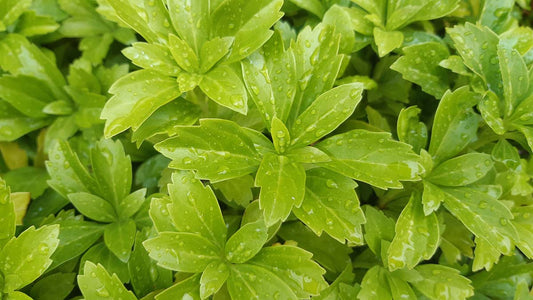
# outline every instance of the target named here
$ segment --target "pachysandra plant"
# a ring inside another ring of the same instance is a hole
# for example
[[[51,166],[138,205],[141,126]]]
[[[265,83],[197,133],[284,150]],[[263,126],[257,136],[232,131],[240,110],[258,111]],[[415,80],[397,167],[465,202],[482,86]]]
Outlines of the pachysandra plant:
[[[235,299],[359,299],[363,300],[430,299],[434,300],[499,299],[523,300],[532,298],[533,254],[533,34],[530,6],[525,1],[307,0],[0,0],[0,299],[172,300]]]

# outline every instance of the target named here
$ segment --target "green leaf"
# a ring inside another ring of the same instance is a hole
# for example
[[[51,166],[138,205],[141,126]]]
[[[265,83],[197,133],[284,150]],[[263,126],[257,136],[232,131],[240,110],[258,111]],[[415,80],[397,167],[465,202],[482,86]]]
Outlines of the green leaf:
[[[74,273],[55,273],[42,278],[35,283],[32,287],[30,293],[29,293],[33,299],[46,300],[64,299],[68,297],[68,296],[75,287],[74,282],[75,282],[76,274]]]
[[[84,221],[80,219],[67,219],[65,220],[58,220],[56,223],[60,226],[59,237],[59,244],[56,250],[51,257],[53,261],[49,268],[51,270],[72,259],[80,256],[100,238],[104,231],[104,226],[91,222]]]
[[[291,47],[293,49],[296,69],[296,78],[298,81],[298,88],[295,95],[288,124],[293,125],[296,118],[311,105],[311,103],[321,95],[331,89],[341,69],[342,55],[338,55],[339,45],[339,36],[335,34],[334,27],[320,24],[314,28],[306,27],[300,32],[296,41]]]
[[[448,160],[433,168],[429,176],[426,177],[427,180],[435,184],[443,186],[464,186],[475,182],[482,178],[492,169],[494,164],[491,159],[490,155],[482,153],[469,153]]]
[[[379,257],[383,250],[381,249],[382,245],[382,240],[388,241],[392,241],[394,236],[395,230],[395,222],[390,218],[384,215],[384,213],[380,210],[378,210],[370,206],[365,206],[365,214],[367,222],[366,222],[364,227],[365,231],[364,237],[367,244],[370,249]]]
[[[514,207],[512,211],[513,215],[513,223],[517,230],[519,238],[517,241],[517,245],[520,250],[529,258],[533,257],[533,240],[529,238],[533,232],[533,223],[531,223],[530,219],[533,214],[533,207],[530,205],[526,206]]]
[[[447,47],[440,43],[432,42],[409,46],[402,49],[404,53],[391,67],[394,70],[402,73],[403,78],[419,85],[426,92],[434,96],[439,100],[449,87],[449,72],[443,68],[439,66],[439,62],[449,57],[449,53]]]
[[[130,282],[130,277],[127,264],[123,262],[112,253],[106,246],[104,242],[100,242],[91,247],[89,250],[87,250],[80,260],[80,271],[82,273],[85,262],[92,262],[100,264],[107,270],[111,273],[115,273],[122,282],[123,283]]]
[[[32,300],[32,298],[21,292],[17,291],[14,291],[7,294],[5,299],[10,300]]]
[[[518,236],[515,227],[511,223],[512,215],[508,208],[495,197],[488,192],[478,189],[467,187],[460,187],[456,188],[442,188],[446,195],[443,201],[446,208],[456,217],[472,232],[477,236],[484,239],[499,251],[504,254],[510,254],[513,250],[513,242],[517,240]]]
[[[165,196],[160,198],[159,197],[155,197],[151,199],[150,204],[149,214],[155,228],[158,232],[167,231],[176,231],[176,228],[172,222],[172,219],[168,217],[169,215],[169,210],[167,206],[172,203],[170,197]]]
[[[246,59],[241,62],[244,81],[252,99],[261,113],[267,127],[271,125],[273,117],[276,117],[282,121],[286,122],[290,112],[293,100],[296,94],[296,70],[294,54],[291,49],[285,49],[280,31],[276,31],[272,37],[263,47],[263,54],[256,52],[252,54]]]
[[[529,84],[529,74],[528,69],[524,60],[518,51],[501,42],[498,44],[498,53],[504,93],[506,114],[508,117],[513,111],[526,96],[528,96]]]
[[[361,285],[361,289],[357,297],[359,299],[385,299],[383,300],[393,299],[390,291],[390,287],[387,280],[388,276],[388,271],[381,266],[377,265],[368,270],[362,280]]]
[[[50,257],[56,249],[59,243],[58,234],[59,236],[59,226],[55,225],[44,226],[36,230],[33,226],[27,229],[17,237],[8,241],[0,252],[0,270],[2,273],[4,282],[3,289],[4,293],[13,291],[21,288],[32,282],[45,272],[52,262]]]
[[[330,7],[324,15],[323,19],[323,23],[328,24],[335,27],[335,30],[340,33],[341,37],[340,43],[340,47],[339,52],[349,54],[353,52],[356,41],[356,39],[353,33],[354,29],[354,24],[352,24],[352,12],[354,11],[347,7],[340,6],[335,4]]]
[[[422,201],[424,213],[426,216],[437,210],[439,208],[441,203],[446,196],[442,190],[437,186],[428,181],[423,180],[423,188],[424,188],[422,196]]]
[[[300,206],[303,200],[305,191],[305,170],[301,165],[291,161],[288,157],[269,153],[264,156],[256,176],[255,185],[261,187],[259,198],[260,207],[263,212],[267,226],[271,226],[277,222],[285,220],[288,216],[293,206]]]
[[[509,168],[514,169],[520,165],[520,156],[517,149],[513,146],[505,139],[500,139],[496,144],[492,150],[491,155],[494,160],[502,163]]]
[[[132,43],[132,47],[126,48],[121,52],[132,61],[132,63],[144,69],[151,69],[167,76],[177,76],[181,71],[175,60],[171,58],[171,54],[167,47],[157,44],[151,44],[142,42]]]
[[[43,127],[51,123],[52,119],[47,118],[41,119],[36,119],[25,116],[5,101],[0,99],[0,141],[13,141],[26,134]]]
[[[146,20],[141,17],[140,13],[145,13],[135,6],[128,0],[117,0],[115,1],[106,1],[107,4],[111,6],[113,10],[115,15],[124,23],[141,35],[146,40],[151,43],[159,41],[161,42],[166,40],[164,38],[158,37],[156,33],[152,30]]]
[[[423,278],[421,281],[417,281],[410,283],[421,293],[431,299],[466,299],[474,295],[474,291],[470,280],[460,275],[458,270],[446,266],[430,264],[417,266],[416,269]]]
[[[68,142],[63,141],[59,141],[52,146],[49,155],[49,161],[46,162],[46,167],[51,178],[48,182],[49,185],[66,199],[68,194],[76,192],[83,192],[96,194],[96,188],[97,184],[95,180],[88,172],[79,159],[78,155],[73,152]]]
[[[227,200],[232,202],[245,208],[253,199],[252,189],[254,186],[254,178],[250,175],[244,175],[246,176],[239,177],[224,181],[213,184],[213,187],[221,192],[226,199]]]
[[[454,156],[465,148],[476,136],[478,124],[480,117],[474,112],[472,108],[479,100],[476,94],[469,91],[467,87],[462,87],[453,92],[449,91],[445,93],[438,106],[433,124],[431,141],[429,147],[429,152],[433,157],[436,164]]]
[[[46,116],[43,110],[47,103],[54,101],[55,97],[44,81],[41,80],[34,77],[22,75],[14,76],[5,75],[5,76],[0,77],[0,94],[4,100],[25,115],[30,117],[39,118]]]
[[[156,149],[164,155],[172,159],[170,167],[175,168],[189,170],[197,170],[196,177],[203,179],[208,179],[215,182],[238,177],[254,172],[259,164],[260,159],[252,141],[241,127],[231,121],[215,119],[202,119],[199,126],[186,126],[176,129],[176,136],[166,140],[156,145]]]
[[[392,188],[402,188],[400,181],[415,181],[419,179],[418,175],[422,169],[419,163],[419,157],[414,153],[409,145],[392,140],[390,133],[374,132],[356,129],[351,131],[333,136],[319,143],[317,147],[331,157],[333,161],[322,164],[323,166],[336,172],[351,178],[362,181],[383,189]]]
[[[482,117],[487,124],[495,133],[500,134],[504,134],[506,130],[505,126],[500,109],[500,102],[498,97],[495,93],[491,91],[487,91],[483,96],[479,103],[478,107]]]
[[[113,205],[115,209],[118,209],[119,205],[130,192],[132,179],[131,162],[130,158],[125,154],[124,149],[120,141],[116,141],[101,139],[91,151],[91,159],[92,167],[98,187],[104,197]]]
[[[167,206],[170,212],[173,223],[178,231],[185,232],[196,233],[205,238],[212,243],[221,249],[226,241],[226,227],[216,198],[210,187],[203,185],[201,181],[194,179],[191,173],[183,172],[177,172],[172,175],[172,184],[168,185],[169,194],[172,202]]]
[[[291,139],[290,134],[284,123],[281,120],[274,116],[272,119],[272,124],[270,129],[274,146],[278,153],[284,153],[286,149],[287,145],[290,145]]]
[[[304,111],[298,116],[290,130],[292,138],[291,141],[291,146],[308,145],[320,139],[332,131],[344,122],[354,112],[355,108],[360,101],[362,97],[363,88],[361,84],[355,83],[338,86],[322,94]]]
[[[200,50],[200,73],[206,73],[229,52],[230,48],[233,43],[233,38],[229,37],[216,37],[208,41],[203,44]]]
[[[250,266],[259,267],[258,280],[254,285],[260,284],[263,285],[266,281],[260,279],[259,274],[272,274],[280,280],[273,280],[269,282],[280,282],[279,288],[283,288],[280,292],[280,297],[283,297],[283,290],[286,286],[293,292],[285,295],[290,299],[294,299],[293,293],[299,298],[309,298],[310,295],[319,295],[317,294],[328,285],[322,277],[324,271],[318,264],[311,260],[311,253],[297,247],[291,246],[274,246],[265,248],[257,255],[246,263],[238,266]],[[232,274],[228,280],[228,288],[233,296],[230,280],[235,277],[233,267]],[[275,294],[276,288],[268,288],[267,292]]]
[[[472,263],[472,271],[478,271],[483,269],[490,270],[494,264],[496,264],[500,258],[501,253],[489,243],[482,238],[476,237],[475,242],[476,246],[474,250],[474,259]]]
[[[426,125],[422,122],[419,121],[419,115],[421,111],[417,106],[410,106],[410,107],[402,109],[399,114],[397,124],[397,133],[399,141],[406,143],[413,146],[413,150],[417,153],[426,146],[428,138],[428,134]]]
[[[199,60],[194,50],[184,41],[178,37],[170,33],[169,38],[169,43],[168,47],[174,59],[181,68],[188,72],[197,72],[199,68]]]
[[[303,163],[307,163],[311,164],[331,161],[330,157],[325,153],[314,147],[309,146],[305,147],[293,148],[286,152],[286,156],[295,162]]]
[[[0,67],[16,76],[26,76],[33,77],[40,80],[45,83],[48,88],[57,100],[69,99],[62,87],[66,85],[65,79],[52,60],[35,45],[30,43],[27,39],[20,35],[16,34],[9,34],[0,41],[0,48],[4,55],[0,59]],[[19,55],[16,53],[24,53],[24,55]]]
[[[218,36],[233,36],[235,37],[231,52],[227,60],[231,62],[239,61],[254,52],[272,36],[272,32],[269,28],[284,15],[280,11],[283,4],[282,0],[265,1],[259,0],[231,0],[222,3],[213,12],[211,17],[214,33]]]
[[[209,23],[209,18],[212,8],[207,1],[202,1],[188,2],[180,0],[167,0],[166,2],[173,27],[180,37],[188,43],[195,51],[197,53],[201,46],[208,38]]]
[[[324,231],[343,244],[346,240],[352,244],[363,244],[363,237],[361,225],[365,222],[365,218],[359,204],[359,200],[354,190],[357,185],[354,181],[344,176],[326,169],[320,168],[317,168],[306,171],[306,187],[305,196],[301,206],[293,209],[295,215],[314,231],[318,236]]]
[[[330,272],[335,273],[340,273],[346,266],[350,264],[350,259],[349,255],[352,251],[352,249],[346,245],[340,243],[325,233],[318,237],[311,229],[300,222],[285,222],[277,234],[282,238],[287,241],[289,240],[297,242],[298,246],[303,249],[313,253],[313,259]]]
[[[83,295],[86,300],[122,299],[127,300],[135,300],[137,299],[132,292],[127,290],[122,284],[122,283],[116,274],[110,275],[101,264],[95,265],[94,263],[87,261],[84,266],[84,275],[78,275],[78,284]]]
[[[340,299],[342,300],[355,299],[359,291],[358,286],[353,286],[354,276],[351,265],[347,265],[343,272],[337,277],[333,283],[331,283],[329,287],[321,291],[320,295],[314,298],[320,300],[329,300]]]
[[[15,235],[16,225],[16,218],[14,209],[14,205],[10,197],[10,190],[3,179],[0,176],[0,214],[2,217],[2,225],[0,228],[0,249],[6,243]]]
[[[9,26],[18,19],[21,14],[31,5],[32,1],[30,0],[24,0],[20,1],[16,0],[8,0],[2,4],[2,9],[0,12],[0,23],[5,26]],[[0,31],[4,31],[5,27],[0,29]]]
[[[414,268],[421,260],[426,260],[431,258],[438,248],[440,237],[440,230],[437,215],[433,212],[427,215],[424,214],[420,193],[414,191],[408,203],[402,211],[395,225],[395,235],[390,245],[388,253],[388,267],[392,271],[406,267],[410,269]]]
[[[76,208],[80,212],[87,217],[100,222],[104,222],[108,223],[116,221],[118,218],[117,214],[115,210],[111,204],[105,200],[95,195],[83,192],[76,193],[72,193],[68,195],[69,200]]]
[[[388,54],[401,46],[404,40],[404,36],[402,32],[398,31],[387,31],[382,29],[378,27],[374,27],[373,33],[379,56],[382,57]]]
[[[228,266],[226,263],[217,261],[208,265],[202,274],[200,281],[200,296],[203,300],[207,298],[213,294],[217,293],[230,275],[230,271]]]
[[[148,253],[142,244],[144,238],[148,235],[147,231],[137,232],[133,251],[128,262],[128,267],[131,278],[131,283],[136,295],[139,297],[143,297],[151,292],[155,289],[160,289],[168,287],[172,284],[172,271],[164,269],[157,266],[155,261],[150,258]]]
[[[230,267],[230,275],[227,281],[227,287],[232,299],[251,299],[255,298],[264,299],[296,299],[298,298],[295,293],[291,290],[290,286],[274,274],[270,272],[266,272],[264,268],[258,266],[246,264],[237,264]]]
[[[131,250],[134,243],[136,232],[136,224],[132,219],[122,221],[113,223],[106,226],[104,233],[104,240],[106,245],[112,253],[116,255],[122,262],[127,262],[131,254]]]
[[[144,141],[153,137],[166,136],[174,136],[177,126],[186,125],[192,125],[196,123],[200,114],[200,109],[195,105],[182,98],[178,98],[178,99],[164,105],[154,112],[132,135],[132,139],[139,147]]]
[[[200,89],[211,99],[217,103],[223,106],[240,113],[246,115],[248,108],[247,102],[248,98],[244,84],[239,76],[232,67],[225,65],[220,65],[211,70],[210,72],[204,75],[199,85]]]
[[[225,248],[226,259],[232,263],[243,263],[256,255],[261,249],[268,239],[267,228],[263,220],[260,220],[255,222],[245,224],[234,234],[227,241]]]
[[[101,118],[106,119],[105,136],[110,137],[126,130],[131,127],[134,131],[138,129],[144,121],[160,107],[176,98],[180,95],[179,87],[176,81],[153,70],[148,69],[133,72],[121,78],[113,84],[109,91],[113,95],[106,104],[102,112]]]
[[[143,244],[151,258],[157,261],[158,265],[164,268],[176,271],[192,273],[203,272],[208,265],[213,262],[221,259],[218,247],[205,238],[200,235],[195,233],[175,232],[161,232],[157,237],[147,240]]]
[[[157,300],[170,300],[181,299],[200,300],[200,274],[196,274],[189,277],[181,281],[158,294],[155,298]]]
[[[453,41],[456,49],[463,59],[464,64],[475,73],[483,79],[488,88],[498,95],[499,97],[503,96],[503,87],[501,84],[501,76],[497,46],[499,41],[497,35],[487,27],[467,23],[464,25],[458,25],[447,30],[449,35]]]

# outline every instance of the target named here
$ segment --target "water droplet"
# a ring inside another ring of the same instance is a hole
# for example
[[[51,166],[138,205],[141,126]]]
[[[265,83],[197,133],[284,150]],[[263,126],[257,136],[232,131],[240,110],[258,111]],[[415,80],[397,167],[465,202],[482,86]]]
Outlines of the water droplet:
[[[490,60],[490,63],[492,64],[496,64],[500,61],[499,60],[497,56],[492,56]]]
[[[182,163],[185,165],[190,165],[192,163],[192,159],[188,157],[186,157],[182,159]]]
[[[500,218],[500,223],[502,226],[506,226],[508,224],[508,220],[504,218]]]
[[[338,188],[338,184],[334,181],[332,179],[328,179],[326,182],[326,186],[330,188]]]
[[[106,286],[102,286],[102,287],[96,289],[96,292],[98,296],[106,298],[109,297],[109,293],[105,287]]]
[[[479,205],[478,206],[479,208],[484,209],[488,207],[488,203],[485,201],[480,201]]]

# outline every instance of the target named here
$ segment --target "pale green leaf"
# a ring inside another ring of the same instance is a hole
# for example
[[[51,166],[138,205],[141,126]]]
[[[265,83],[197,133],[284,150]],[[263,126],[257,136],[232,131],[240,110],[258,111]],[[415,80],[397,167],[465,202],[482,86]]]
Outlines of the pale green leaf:
[[[388,54],[402,45],[404,38],[403,32],[397,31],[387,31],[382,29],[378,27],[374,27],[373,32],[374,37],[376,45],[378,49],[378,53],[380,57],[382,57]]]
[[[326,169],[320,168],[317,168],[306,171],[306,189],[304,199],[301,206],[293,209],[295,215],[318,235],[324,231],[343,244],[346,240],[353,244],[363,244],[363,237],[361,225],[365,222],[365,218],[359,204],[359,200],[354,190],[357,185],[354,181],[344,176]]]
[[[435,184],[443,186],[465,186],[475,182],[482,178],[492,169],[494,164],[491,159],[490,155],[482,153],[469,153],[445,161],[433,168],[430,174],[425,178],[429,181]]]
[[[475,241],[476,246],[474,250],[474,259],[472,263],[472,271],[479,271],[483,269],[490,270],[498,261],[500,259],[501,253],[489,243],[482,238],[476,236]]]
[[[285,220],[288,216],[293,206],[300,206],[303,200],[305,191],[305,170],[300,164],[293,162],[285,156],[267,153],[263,158],[255,179],[255,185],[261,187],[259,198],[260,207],[264,214],[267,226],[271,226],[277,222]]]
[[[228,53],[233,42],[233,38],[229,37],[216,37],[208,41],[203,44],[200,50],[200,73],[206,73]]]
[[[439,66],[439,62],[448,57],[449,53],[447,47],[440,43],[430,42],[402,48],[404,55],[394,62],[390,68],[402,73],[403,78],[419,85],[426,92],[440,99],[445,92],[449,89],[449,72]]]
[[[203,299],[207,298],[213,294],[217,293],[226,281],[230,274],[230,270],[227,264],[224,262],[215,261],[207,266],[202,275],[200,281],[200,297]]]
[[[258,220],[258,221],[245,224],[234,234],[229,238],[225,246],[225,254],[227,260],[233,263],[244,263],[258,253],[266,242],[268,237],[267,228],[263,220]]]
[[[391,300],[393,299],[390,291],[390,287],[387,280],[388,276],[388,271],[382,267],[377,265],[367,271],[364,276],[361,283],[361,289],[357,297],[358,299],[365,300],[376,299]]]
[[[291,139],[290,134],[284,123],[279,119],[275,115],[272,119],[272,124],[270,129],[273,142],[275,149],[281,154],[285,152],[287,146],[290,145]]]
[[[173,59],[169,50],[167,47],[157,44],[151,44],[142,42],[138,42],[129,47],[122,50],[123,54],[132,61],[132,63],[144,69],[152,69],[164,75],[171,76],[177,76],[181,71],[175,60]]]
[[[200,274],[196,274],[189,277],[179,282],[159,293],[155,297],[156,300],[173,300],[178,299],[197,300],[201,300],[200,293]]]
[[[16,220],[13,202],[11,201],[10,196],[10,190],[3,179],[0,177],[0,214],[2,217],[2,226],[0,226],[0,249],[6,243],[14,236],[16,227]]]
[[[232,67],[225,65],[219,65],[204,75],[199,85],[202,91],[212,100],[219,104],[242,114],[246,114],[248,110],[247,102],[248,98],[245,86],[241,79]]]
[[[202,272],[210,263],[221,260],[219,250],[215,245],[205,238],[198,234],[192,233],[162,232],[156,237],[143,242],[143,244],[152,259],[156,260],[159,266],[168,269],[181,272],[195,273]]]
[[[480,118],[473,110],[472,108],[479,100],[477,95],[469,91],[467,87],[462,87],[453,92],[447,91],[441,100],[437,109],[433,124],[431,140],[429,147],[429,152],[433,157],[436,163],[443,161],[454,156],[462,150],[476,137],[477,129]]]
[[[134,221],[130,219],[109,224],[106,227],[104,233],[104,240],[106,245],[112,253],[116,255],[122,262],[127,262],[131,254],[133,244],[134,244],[136,232],[136,225]]]
[[[173,26],[179,37],[188,43],[197,54],[201,47],[208,38],[209,22],[209,15],[215,7],[209,6],[210,2],[204,0],[198,1],[166,0],[170,18]]]
[[[0,252],[0,270],[2,273],[4,282],[3,289],[4,293],[13,291],[22,288],[35,280],[46,271],[53,261],[50,258],[56,249],[59,243],[58,234],[59,236],[59,225],[50,225],[36,229],[33,226],[28,228],[17,237],[8,241]]]
[[[518,51],[508,46],[504,42],[499,42],[498,49],[499,65],[501,72],[503,87],[503,91],[505,102],[505,108],[506,116],[510,116],[511,114],[528,93],[529,87],[529,75],[528,68],[522,57]]]
[[[286,152],[286,156],[295,162],[314,164],[315,163],[327,162],[331,160],[329,156],[325,153],[317,148],[309,146],[304,147],[294,148]]]
[[[115,135],[131,127],[135,130],[140,127],[143,122],[160,107],[176,98],[180,95],[179,87],[176,80],[161,74],[153,70],[147,69],[133,72],[121,78],[113,84],[109,91],[113,95],[106,104],[102,112],[101,118],[106,119],[105,135],[108,137]]]
[[[168,47],[174,59],[180,67],[188,72],[197,72],[199,68],[199,59],[195,51],[184,41],[178,37],[170,33],[169,38],[169,43]]]
[[[323,151],[332,158],[331,162],[324,163],[323,166],[327,168],[351,178],[362,181],[383,189],[392,188],[402,188],[401,181],[414,181],[419,180],[418,174],[422,171],[418,156],[414,153],[409,145],[393,140],[389,133],[381,132],[373,132],[357,129],[348,132],[333,136],[317,144],[317,148]]]
[[[230,275],[227,281],[227,287],[232,299],[277,299],[282,300],[297,299],[297,297],[288,284],[274,274],[265,270],[264,268],[255,265],[243,264],[231,265],[230,271]]]
[[[6,0],[2,5],[0,12],[0,21],[4,26],[8,26],[15,22],[20,15],[32,4],[32,0]],[[6,29],[4,28],[0,28],[0,32]]]
[[[409,269],[413,268],[422,260],[430,259],[436,251],[439,244],[440,234],[439,222],[437,216],[434,212],[425,215],[421,201],[421,196],[419,192],[413,192],[409,201],[398,218],[395,227],[395,235],[390,245],[388,253],[388,265],[390,270],[401,269],[405,267]]]
[[[467,227],[472,232],[477,236],[484,239],[499,251],[504,254],[509,254],[513,251],[514,241],[518,239],[518,235],[514,226],[511,222],[512,214],[506,206],[491,194],[482,190],[466,187],[458,187],[456,188],[442,188],[446,196],[443,200],[445,207]]]
[[[78,285],[83,295],[86,300],[99,300],[112,299],[135,300],[137,299],[133,293],[125,288],[116,274],[110,275],[104,267],[100,264],[96,265],[89,261],[85,262],[83,275],[78,275]]]
[[[282,39],[282,35],[280,31],[276,31],[272,37],[263,47],[263,53],[258,52],[254,53],[241,62],[243,73],[243,78],[250,95],[252,99],[261,113],[268,128],[271,125],[273,116],[278,118],[285,123],[290,113],[293,100],[296,94],[296,70],[294,54],[291,49],[284,49],[284,43]]]
[[[503,87],[501,83],[502,79],[500,69],[498,53],[497,47],[498,43],[498,36],[488,28],[480,25],[474,25],[469,22],[464,25],[458,25],[452,28],[448,28],[447,32],[453,41],[456,49],[463,59],[464,64],[483,79],[488,88],[498,95],[499,97],[503,96]]]
[[[248,261],[246,265],[253,265],[262,268],[264,273],[272,273],[288,286],[300,298],[309,298],[310,295],[318,295],[321,290],[325,288],[327,284],[322,276],[325,271],[315,262],[311,258],[312,254],[300,248],[292,246],[273,246],[265,248],[252,259]],[[263,282],[259,280],[260,283],[265,283]]]
[[[410,107],[402,109],[399,114],[397,122],[397,133],[399,141],[406,143],[413,146],[413,150],[417,153],[426,146],[428,138],[428,133],[426,125],[422,122],[419,121],[419,115],[421,111],[417,106],[410,106]]]
[[[417,266],[416,269],[424,279],[422,280],[413,282],[412,284],[417,290],[430,299],[454,299],[461,300],[466,299],[474,295],[474,291],[470,280],[460,275],[458,270],[446,266],[430,264]]]
[[[111,204],[105,200],[95,195],[83,192],[74,193],[68,194],[68,198],[70,201],[78,211],[87,217],[96,221],[109,223],[114,221],[118,219],[117,213]]]
[[[212,243],[221,249],[226,240],[226,227],[216,198],[211,188],[203,185],[201,181],[194,179],[191,173],[181,172],[177,172],[172,175],[172,184],[168,185],[171,204],[166,206],[170,212],[173,223],[178,231],[196,233],[205,238]]]
[[[176,136],[160,143],[155,146],[158,151],[164,155],[172,159],[170,167],[174,168],[197,171],[196,176],[202,179],[208,179],[215,182],[238,177],[254,172],[257,168],[260,162],[260,158],[252,141],[245,132],[245,130],[232,121],[217,119],[202,119],[199,126],[184,126],[175,130]]]
[[[332,131],[344,122],[354,111],[362,96],[363,89],[361,84],[354,83],[352,84],[347,84],[336,87],[322,94],[304,111],[299,115],[290,129],[291,135],[291,146],[303,146],[308,145],[320,139]]]
[[[370,206],[365,206],[365,210],[364,210],[367,221],[364,227],[365,234],[364,235],[365,240],[369,248],[379,257],[381,253],[382,240],[388,241],[392,241],[394,236],[395,230],[395,222],[390,218],[384,215],[384,213],[380,210],[378,210]]]
[[[272,36],[272,31],[268,29],[283,16],[280,10],[283,4],[282,0],[265,1],[261,0],[231,0],[227,1],[223,1],[214,11],[211,17],[215,35],[220,36],[233,36],[235,37],[231,52],[228,58],[228,62],[233,62],[241,60],[255,51],[260,47]]]

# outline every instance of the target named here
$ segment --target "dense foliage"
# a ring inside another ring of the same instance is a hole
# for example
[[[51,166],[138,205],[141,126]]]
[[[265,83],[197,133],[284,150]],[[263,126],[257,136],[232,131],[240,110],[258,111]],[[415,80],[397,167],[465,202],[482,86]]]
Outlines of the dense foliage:
[[[215,299],[379,299],[532,299],[533,265],[533,17],[526,0],[37,0],[0,0],[0,299],[123,299]]]

